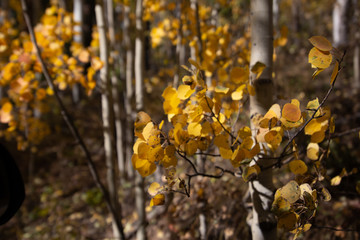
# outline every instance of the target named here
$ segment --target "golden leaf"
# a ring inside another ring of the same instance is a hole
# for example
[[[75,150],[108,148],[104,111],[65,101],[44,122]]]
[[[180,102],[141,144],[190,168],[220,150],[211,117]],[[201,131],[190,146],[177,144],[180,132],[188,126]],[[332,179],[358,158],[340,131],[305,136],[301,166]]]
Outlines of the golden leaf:
[[[310,50],[308,58],[308,62],[312,64],[312,67],[324,69],[329,67],[331,63],[332,59],[332,55],[328,52],[323,52],[314,47]]]
[[[154,206],[163,205],[165,204],[165,195],[163,194],[158,194],[152,198],[150,202],[150,207]]]
[[[305,163],[301,160],[294,160],[289,163],[289,165],[290,171],[294,173],[295,174],[302,174],[306,173],[308,169]]]
[[[310,38],[309,39],[310,43],[315,47],[320,50],[323,51],[330,51],[332,49],[332,45],[325,37],[319,36],[314,36]]]
[[[288,121],[292,122],[296,122],[300,120],[301,116],[301,109],[300,111],[299,107],[292,103],[286,103],[283,108],[282,113],[282,117]]]

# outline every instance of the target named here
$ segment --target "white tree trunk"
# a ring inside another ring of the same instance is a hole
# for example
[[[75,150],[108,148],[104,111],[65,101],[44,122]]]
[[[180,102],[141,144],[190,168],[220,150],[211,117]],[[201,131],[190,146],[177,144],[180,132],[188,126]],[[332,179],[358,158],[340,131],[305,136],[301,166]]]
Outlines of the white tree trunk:
[[[73,30],[74,30],[73,41],[80,44],[83,44],[83,30],[82,26],[83,20],[83,0],[74,0],[73,11],[73,16],[74,20],[77,24],[74,25]],[[77,104],[80,100],[80,89],[79,84],[75,83],[72,87],[72,92],[73,102]]]
[[[342,48],[347,46],[349,43],[349,22],[350,24],[349,13],[351,4],[351,0],[336,0],[333,11],[333,45],[338,48]]]
[[[136,0],[136,28],[135,51],[135,95],[136,111],[142,111],[144,107],[143,85],[144,59],[144,52],[143,29],[143,22],[142,18],[143,12],[143,0]],[[137,233],[137,240],[143,240],[147,239],[146,232],[146,222],[145,203],[144,180],[140,174],[137,171],[135,174],[135,189],[136,207],[140,224]]]
[[[112,140],[113,127],[112,122],[113,122],[112,109],[111,83],[109,77],[108,46],[106,37],[106,33],[104,23],[104,17],[102,7],[97,4],[95,8],[96,18],[99,34],[100,56],[101,61],[105,64],[100,71],[100,86],[102,90],[101,100],[102,112],[103,127],[104,143],[104,147],[106,163],[107,171],[107,181],[111,203],[115,211],[119,213],[119,204],[117,195],[116,180],[113,155],[114,152]],[[113,233],[115,238],[119,238],[120,234],[120,231],[114,223],[117,220],[113,219]]]
[[[360,91],[360,29],[356,27],[355,32],[355,38],[354,55],[353,60],[354,80],[354,85],[353,92],[357,95]],[[353,19],[354,17],[354,25],[356,26],[360,26],[360,5],[358,0],[353,0],[353,8],[355,9]]]
[[[251,52],[250,69],[258,62],[264,63],[266,67],[259,79],[255,79],[255,74],[251,73],[250,78],[251,83],[255,89],[255,96],[250,96],[250,116],[252,117],[258,114],[265,114],[272,104],[273,99],[272,65],[273,47],[272,0],[251,0]],[[249,188],[253,206],[252,211],[251,226],[252,238],[255,240],[270,239],[276,239],[276,222],[274,216],[270,211],[272,203],[274,187],[272,177],[272,169],[260,173],[257,179],[249,183]],[[261,166],[265,166],[271,164],[269,160],[262,162],[260,159],[258,162]],[[257,131],[252,126],[254,136]]]
[[[107,0],[107,14],[109,31],[109,35],[111,51],[111,57],[113,58],[113,62],[111,80],[112,85],[113,107],[115,124],[116,136],[115,142],[117,155],[118,165],[120,176],[120,178],[123,178],[125,171],[125,165],[123,143],[123,136],[121,116],[121,105],[120,107],[121,99],[119,89],[119,80],[116,74],[115,69],[115,63],[117,63],[118,58],[115,53],[116,49],[116,44],[114,23],[113,0]]]
[[[124,27],[123,32],[124,40],[124,44],[126,51],[126,90],[124,96],[124,101],[126,116],[126,139],[125,150],[126,162],[127,174],[130,179],[134,176],[134,170],[131,161],[132,154],[133,136],[133,116],[132,112],[133,112],[131,104],[134,90],[133,89],[133,50],[129,31],[130,25],[130,20],[129,16],[130,12],[130,6],[124,5]]]

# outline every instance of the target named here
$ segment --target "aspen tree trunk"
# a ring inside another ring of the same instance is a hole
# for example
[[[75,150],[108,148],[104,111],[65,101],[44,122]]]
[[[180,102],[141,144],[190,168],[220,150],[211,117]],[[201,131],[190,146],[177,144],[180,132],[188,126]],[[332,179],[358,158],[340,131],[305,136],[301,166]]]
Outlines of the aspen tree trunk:
[[[114,162],[113,155],[114,151],[112,142],[113,124],[112,108],[111,83],[108,75],[109,71],[108,52],[108,48],[105,29],[103,11],[101,5],[96,5],[95,10],[97,23],[99,34],[100,58],[104,65],[100,72],[100,86],[102,90],[101,100],[102,110],[103,129],[104,139],[104,148],[106,161],[107,173],[107,181],[111,203],[113,207],[118,214],[116,217],[122,216],[119,210],[119,204],[117,195],[116,180]],[[120,231],[114,223],[117,220],[113,219],[113,233],[115,238],[119,238],[120,234]]]
[[[360,24],[360,7],[359,2],[358,0],[354,0],[353,3],[355,11],[354,13],[355,33],[355,38],[354,55],[353,59],[354,79],[354,85],[353,92],[356,94],[360,92],[360,28],[359,30]]]
[[[142,18],[143,14],[143,0],[136,0],[136,10],[135,14],[136,16],[136,28],[135,51],[135,95],[136,111],[142,111],[144,107],[143,85],[144,61],[144,52],[143,29],[143,22]],[[135,189],[136,207],[140,224],[136,236],[138,240],[143,240],[147,239],[146,232],[146,220],[145,203],[144,180],[141,175],[137,172],[135,172]]]
[[[125,171],[125,166],[123,144],[123,136],[121,116],[121,105],[120,107],[121,101],[121,95],[119,91],[119,80],[116,74],[115,69],[115,65],[118,61],[115,51],[116,51],[115,29],[114,26],[114,13],[113,0],[107,0],[106,9],[107,7],[107,13],[109,33],[110,45],[110,55],[113,59],[111,80],[112,86],[113,107],[115,124],[116,137],[115,141],[117,157],[118,165],[120,176],[120,178],[123,178]]]
[[[264,63],[266,67],[261,76],[257,80],[252,72],[250,75],[250,81],[256,92],[255,96],[250,96],[250,114],[251,118],[258,114],[265,114],[272,104],[273,100],[272,64],[273,49],[272,0],[251,0],[251,52],[250,69],[258,62]],[[249,183],[249,189],[253,205],[252,212],[252,218],[250,218],[252,237],[255,240],[270,239],[276,239],[276,222],[274,216],[270,211],[272,203],[274,189],[272,169],[260,173],[257,179]],[[273,163],[267,159],[266,161],[257,160],[261,166],[266,166]],[[255,136],[256,130],[252,125],[252,131]]]
[[[73,28],[74,33],[73,37],[73,41],[77,43],[82,45],[83,43],[83,30],[82,26],[83,22],[83,0],[74,0],[73,10],[73,14],[74,22],[76,23]],[[80,89],[79,84],[75,83],[72,87],[72,92],[73,102],[77,104],[80,100]]]
[[[351,0],[336,0],[333,11],[333,43],[334,47],[339,48],[343,48],[347,46],[349,42],[349,24],[350,20],[349,18],[350,12]]]
[[[124,97],[124,103],[125,107],[126,117],[125,148],[126,164],[127,174],[130,179],[134,177],[134,170],[131,162],[132,152],[132,147],[134,139],[133,138],[133,116],[132,112],[133,112],[131,104],[133,96],[134,91],[133,86],[133,63],[134,65],[133,56],[133,49],[129,31],[130,25],[130,20],[129,16],[130,12],[130,5],[124,5],[124,22],[123,37],[124,44],[126,51],[126,89]]]
[[[177,36],[176,55],[176,71],[174,75],[173,83],[173,87],[177,88],[179,84],[181,72],[181,65],[185,65],[185,59],[183,56],[185,53],[185,47],[183,43],[182,42],[183,40],[182,21],[181,17],[182,13],[182,1],[177,1],[177,3],[176,16],[180,24],[179,23],[179,28],[177,31]]]

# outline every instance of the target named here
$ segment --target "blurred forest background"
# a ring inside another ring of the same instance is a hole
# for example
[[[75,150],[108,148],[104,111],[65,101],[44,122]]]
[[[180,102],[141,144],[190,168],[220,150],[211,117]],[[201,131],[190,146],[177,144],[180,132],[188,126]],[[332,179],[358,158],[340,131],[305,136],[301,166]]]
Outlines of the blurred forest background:
[[[146,214],[146,224],[142,224],[137,211],[139,194],[131,161],[134,137],[133,126],[137,109],[147,112],[156,124],[165,119],[161,94],[168,85],[178,86],[186,72],[180,65],[190,66],[188,59],[193,56],[194,46],[205,72],[206,80],[210,85],[228,74],[217,70],[227,64],[248,65],[250,50],[250,0],[110,0],[106,1],[84,0],[26,0],[42,55],[67,110],[89,150],[101,180],[121,205],[121,220],[126,237],[135,239],[137,230],[143,228],[149,239],[203,239],[202,226],[205,221],[207,239],[251,239],[247,222],[246,183],[241,179],[226,173],[221,179],[197,178],[193,180],[191,197],[169,192],[164,206],[150,208],[150,196],[146,191],[152,181],[161,178],[159,174],[146,178],[142,193]],[[9,222],[0,228],[0,239],[114,239],[112,220],[102,193],[94,181],[81,148],[68,129],[52,90],[47,85],[34,51],[24,19],[20,0],[0,0],[0,103],[1,141],[13,155],[22,173],[26,187],[26,199],[18,214]],[[303,234],[299,239],[360,239],[360,175],[356,170],[360,162],[360,3],[356,0],[273,0],[274,41],[274,78],[277,101],[282,102],[295,98],[304,103],[316,97],[322,98],[328,89],[330,72],[326,70],[312,80],[313,70],[308,62],[308,53],[312,46],[308,40],[311,36],[320,35],[326,37],[341,52],[345,50],[344,68],[327,103],[335,117],[335,135],[330,144],[331,153],[325,162],[329,177],[327,186],[333,199],[320,205],[311,230]],[[294,176],[286,167],[276,170],[275,184],[281,186]],[[108,52],[101,57],[100,40],[102,30],[106,31]],[[143,66],[143,86],[137,87],[134,80],[138,66]],[[137,41],[141,41],[143,48],[143,62],[137,63],[135,59]],[[104,93],[111,84],[112,102],[104,102]],[[248,110],[239,115],[239,121],[249,122]],[[139,107],[135,95],[142,93],[144,105]],[[184,176],[189,168],[179,161],[182,172]],[[139,1],[143,7],[141,15],[136,14]],[[107,114],[112,116],[107,126],[104,121]],[[281,239],[288,239],[290,235],[280,232]],[[101,6],[100,10],[95,15],[95,5]],[[99,17],[104,19],[104,26],[99,25]],[[224,163],[225,169],[232,169],[232,165]],[[107,82],[103,82],[102,74],[106,74]],[[248,108],[248,101],[243,101],[244,108]],[[109,155],[107,141],[112,147]],[[331,180],[339,175],[340,181]],[[103,113],[106,105],[109,112]]]

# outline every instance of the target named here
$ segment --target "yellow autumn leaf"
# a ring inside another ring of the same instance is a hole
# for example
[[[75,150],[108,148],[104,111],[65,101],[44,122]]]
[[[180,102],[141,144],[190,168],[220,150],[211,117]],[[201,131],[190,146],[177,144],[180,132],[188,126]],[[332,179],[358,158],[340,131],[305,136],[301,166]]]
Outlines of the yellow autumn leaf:
[[[319,155],[319,145],[316,143],[309,143],[307,147],[307,157],[312,160],[317,160]]]
[[[196,136],[194,137],[201,136],[202,126],[201,124],[197,122],[193,122],[188,125],[188,132],[190,136]]]
[[[256,95],[256,92],[255,87],[250,84],[247,84],[247,88],[249,95],[254,96]]]
[[[194,66],[196,69],[200,70],[201,69],[200,64],[196,61],[190,58],[188,60],[190,64]]]
[[[256,79],[258,79],[259,78],[266,67],[266,65],[264,63],[260,62],[256,62],[251,68],[251,72],[256,74]]]
[[[246,72],[244,68],[239,67],[235,67],[231,69],[230,74],[230,80],[236,84],[239,84],[247,82],[248,78],[248,74]]]
[[[321,121],[320,123],[318,120],[319,119],[312,119],[305,127],[305,134],[307,135],[311,135],[317,132],[321,131],[322,127]]]
[[[237,88],[234,92],[232,92],[231,96],[234,101],[240,100],[242,99],[246,89],[246,84],[243,84]]]
[[[153,182],[148,189],[148,192],[151,196],[155,196],[161,188],[160,184],[156,182]]]
[[[163,148],[159,145],[158,145],[154,147],[150,147],[147,153],[147,159],[151,162],[155,162],[160,161],[162,160],[164,156],[164,152]]]
[[[220,93],[227,94],[229,92],[229,88],[221,86],[217,86],[216,85],[215,90],[216,93]]]
[[[296,122],[300,120],[301,116],[301,109],[300,111],[299,107],[292,103],[286,103],[283,108],[282,113],[282,117],[288,121],[292,122]]]
[[[9,123],[11,121],[12,117],[11,112],[13,107],[11,103],[9,102],[5,102],[7,103],[4,103],[0,111],[0,122],[3,123]]]
[[[149,123],[151,121],[151,117],[146,113],[142,111],[138,113],[137,114],[136,119],[134,125],[135,135],[138,136],[135,134],[141,134],[141,133],[145,127],[147,123]]]
[[[243,171],[242,177],[246,183],[247,182],[254,180],[257,176],[260,172],[260,168],[256,165],[252,166],[246,166],[244,170]]]
[[[328,52],[323,52],[314,47],[310,50],[308,58],[308,62],[312,64],[312,67],[324,69],[329,67],[331,63],[332,59],[332,55]]]
[[[301,192],[300,187],[296,181],[292,180],[291,181],[281,188],[279,188],[276,192],[275,196],[280,196],[287,200],[288,202],[293,203],[297,201],[300,197],[301,196]]]
[[[326,69],[321,68],[317,68],[313,74],[312,75],[312,79],[316,79],[314,78],[320,73]]]
[[[318,143],[322,142],[325,138],[325,131],[321,131],[323,130],[315,132],[311,135],[311,139],[310,141],[314,143]]]
[[[321,36],[314,36],[310,38],[309,39],[310,43],[315,47],[320,50],[323,51],[330,51],[332,49],[332,45],[325,37]]]
[[[197,150],[198,146],[197,141],[195,140],[190,140],[186,143],[185,148],[185,150],[187,154],[187,155],[191,156],[194,155]]]
[[[190,89],[192,88],[188,85],[180,85],[178,88],[178,98],[181,100],[185,100],[189,98],[195,91],[195,89]]]
[[[220,82],[224,82],[227,81],[228,77],[228,75],[225,69],[223,68],[221,68],[217,70],[217,74]]]
[[[281,113],[281,109],[279,104],[273,104],[268,111],[264,116],[260,122],[259,121],[259,126],[262,128],[268,128],[269,126],[271,128],[275,126],[278,119],[280,119]],[[269,121],[271,121],[270,124],[270,126],[269,125]]]
[[[329,189],[323,188],[322,187],[321,193],[324,198],[324,201],[330,201],[331,199],[331,195],[329,191],[327,190]]]
[[[331,78],[330,85],[332,85],[338,73],[339,67],[339,63],[340,62],[336,61],[333,71],[331,75]]]
[[[158,194],[152,198],[150,202],[150,207],[154,206],[163,205],[165,204],[165,195],[163,194]]]
[[[243,127],[238,131],[238,136],[242,139],[244,139],[248,137],[252,136],[251,129],[247,126]]]
[[[141,167],[137,169],[137,170],[142,177],[146,177],[154,173],[156,169],[156,164],[150,162],[146,160],[145,164]]]
[[[285,213],[289,212],[290,208],[291,210],[291,205],[287,200],[280,196],[275,199],[272,205],[271,211],[275,213],[277,215],[281,215]]]
[[[294,173],[295,174],[302,174],[306,173],[308,169],[306,164],[301,160],[297,160],[299,159],[295,160],[294,160],[289,163],[289,165],[290,171]]]
[[[336,186],[340,184],[342,179],[339,175],[334,177],[331,179],[331,184],[332,186]]]
[[[296,213],[291,212],[287,214],[285,214],[283,215],[278,218],[278,222],[277,227],[286,231],[290,231],[295,229],[296,227],[297,221],[297,217]]]

